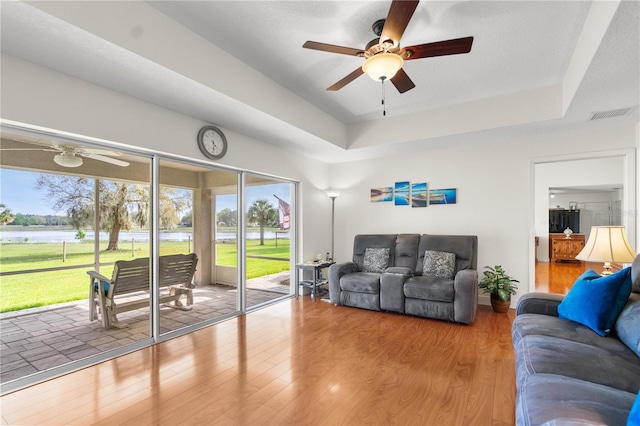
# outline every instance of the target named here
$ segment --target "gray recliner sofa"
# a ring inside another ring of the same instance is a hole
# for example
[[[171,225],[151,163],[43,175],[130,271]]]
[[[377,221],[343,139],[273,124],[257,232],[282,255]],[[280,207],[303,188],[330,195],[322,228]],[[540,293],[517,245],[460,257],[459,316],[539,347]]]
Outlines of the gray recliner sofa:
[[[640,388],[640,255],[633,262],[631,274],[632,291],[626,304],[616,321],[610,335],[602,337],[582,324],[558,317],[558,306],[564,297],[556,294],[530,293],[523,296],[518,303],[512,330],[512,336],[516,357],[516,425],[626,425],[629,414]]]
[[[477,236],[466,236],[419,234],[370,234],[354,236],[353,261],[334,264],[329,269],[329,283],[330,301],[335,304],[380,311],[388,311],[467,324],[472,323],[475,318],[478,300],[477,247]],[[423,269],[426,250],[455,253],[455,270],[452,278],[428,276]],[[382,272],[364,272],[365,253],[368,248],[388,249],[388,260],[387,265]]]

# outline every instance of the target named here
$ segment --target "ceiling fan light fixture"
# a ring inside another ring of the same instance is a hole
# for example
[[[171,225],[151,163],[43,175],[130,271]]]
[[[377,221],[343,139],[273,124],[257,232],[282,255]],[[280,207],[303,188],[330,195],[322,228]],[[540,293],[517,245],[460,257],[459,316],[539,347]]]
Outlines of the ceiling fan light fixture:
[[[75,156],[75,154],[67,152],[62,153],[54,156],[54,162],[63,167],[73,168],[74,167],[78,167],[83,164],[83,160],[80,158]]]
[[[402,68],[404,60],[397,54],[387,52],[383,52],[372,56],[367,59],[362,66],[362,70],[371,78],[375,81],[378,81],[393,78],[398,71]]]

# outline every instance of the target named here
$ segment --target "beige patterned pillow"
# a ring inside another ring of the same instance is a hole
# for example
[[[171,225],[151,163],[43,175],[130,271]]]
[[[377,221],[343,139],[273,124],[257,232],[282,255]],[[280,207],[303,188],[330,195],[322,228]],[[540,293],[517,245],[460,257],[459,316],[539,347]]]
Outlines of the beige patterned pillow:
[[[426,250],[424,258],[423,271],[423,275],[447,279],[452,279],[455,274],[455,254],[450,252]]]

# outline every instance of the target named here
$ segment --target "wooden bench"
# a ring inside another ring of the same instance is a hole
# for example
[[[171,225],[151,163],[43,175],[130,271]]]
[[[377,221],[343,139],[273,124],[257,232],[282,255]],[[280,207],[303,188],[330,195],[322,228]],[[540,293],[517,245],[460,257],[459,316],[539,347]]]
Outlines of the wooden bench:
[[[89,299],[89,317],[90,321],[98,320],[98,314],[100,314],[103,326],[107,328],[111,327],[124,328],[129,324],[119,323],[116,314],[149,306],[150,298],[149,292],[151,283],[149,265],[149,258],[141,258],[129,261],[116,261],[111,280],[95,271],[86,272],[90,276]],[[196,254],[192,253],[187,255],[182,254],[162,256],[159,259],[159,272],[160,302],[169,307],[184,310],[190,310],[193,303],[193,295],[192,290],[195,286],[192,282],[198,259]],[[181,300],[182,296],[186,296],[186,307]],[[128,299],[117,303],[116,299],[120,300]]]

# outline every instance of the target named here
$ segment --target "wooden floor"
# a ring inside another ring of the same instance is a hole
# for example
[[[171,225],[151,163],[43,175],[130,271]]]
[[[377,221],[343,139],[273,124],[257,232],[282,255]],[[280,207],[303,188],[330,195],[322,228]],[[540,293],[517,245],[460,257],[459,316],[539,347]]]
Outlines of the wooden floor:
[[[567,294],[570,289],[578,277],[588,269],[592,269],[599,273],[603,270],[603,263],[581,262],[537,262],[535,268],[535,285],[536,291],[550,293]],[[615,270],[620,270],[620,264],[613,268]]]
[[[4,396],[0,400],[3,424],[136,424],[172,425],[187,424],[233,425],[237,424],[330,425],[392,424],[415,425],[510,425],[514,423],[515,391],[514,357],[510,331],[515,311],[495,315],[488,306],[480,306],[475,323],[470,326],[337,306],[307,297],[300,297],[98,365]]]

